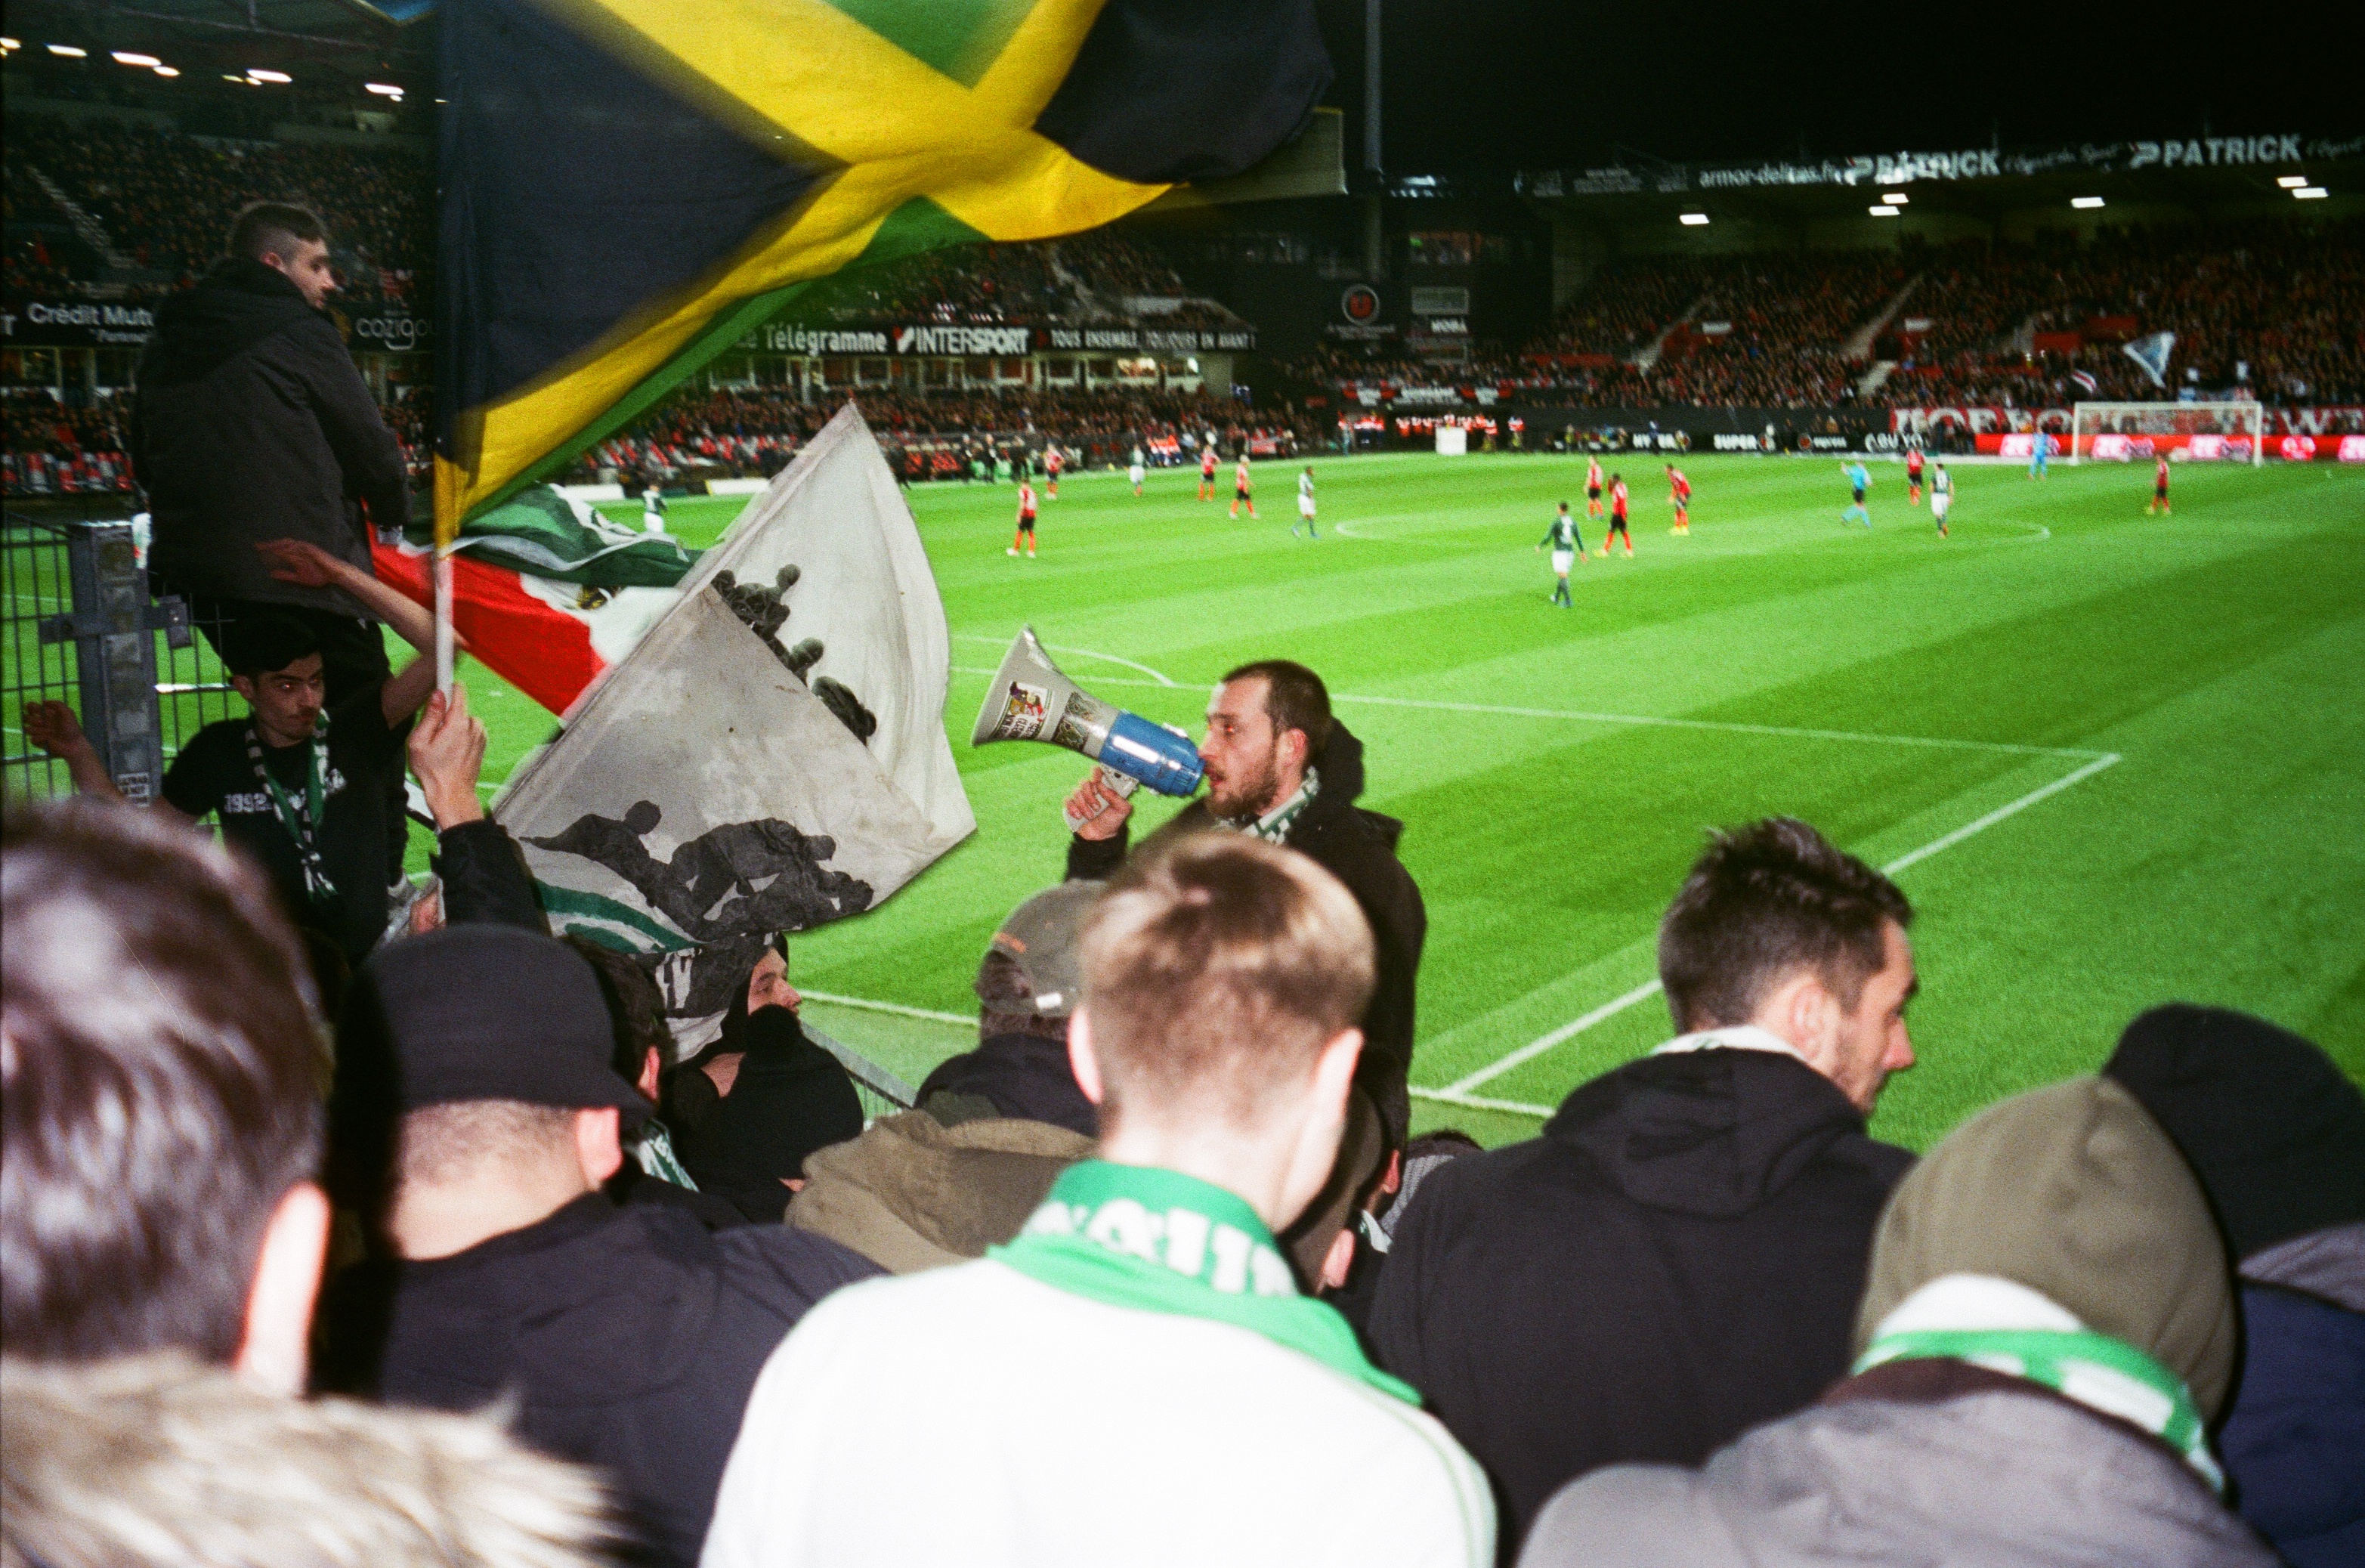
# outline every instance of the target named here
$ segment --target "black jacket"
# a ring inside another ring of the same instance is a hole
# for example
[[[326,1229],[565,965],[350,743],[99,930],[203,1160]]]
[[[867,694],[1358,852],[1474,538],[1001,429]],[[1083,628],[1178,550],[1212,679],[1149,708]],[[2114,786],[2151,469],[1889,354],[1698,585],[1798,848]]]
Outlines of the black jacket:
[[[1849,1369],[1849,1338],[1878,1212],[1912,1156],[1865,1137],[1863,1118],[1828,1079],[1785,1054],[1730,1048],[1642,1058],[1578,1087],[1535,1140],[1454,1160],[1428,1176],[1396,1231],[1369,1327],[1384,1366],[1417,1385],[1432,1411],[1486,1469],[1497,1490],[1506,1562],[1553,1490],[1583,1473],[1621,1461],[1695,1464],[1750,1428],[1802,1408]]]
[[[804,1159],[814,1150],[859,1137],[866,1123],[857,1090],[838,1058],[805,1036],[794,1012],[769,1005],[747,1015],[736,1028],[726,1020],[724,1048],[743,1052],[729,1094],[720,1094],[702,1070],[689,1066],[675,1075],[671,1120],[678,1158],[701,1192],[723,1195],[753,1221],[779,1221],[792,1194],[783,1181],[801,1177]]]
[[[1426,911],[1419,889],[1395,855],[1403,822],[1354,805],[1365,786],[1362,744],[1335,721],[1330,739],[1313,765],[1321,780],[1316,796],[1291,826],[1285,842],[1326,868],[1350,890],[1372,924],[1377,946],[1377,988],[1362,1024],[1367,1039],[1356,1076],[1379,1107],[1392,1147],[1402,1147],[1408,1131],[1407,1077],[1414,1039],[1417,974],[1426,934]],[[1104,841],[1070,837],[1067,877],[1103,879],[1113,876],[1126,855],[1129,828]],[[1217,822],[1203,798],[1194,801],[1144,842],[1159,842],[1172,834],[1210,829]]]
[[[992,1108],[983,1114],[1044,1122],[1093,1139],[1099,1137],[1098,1111],[1075,1081],[1065,1042],[1023,1032],[987,1036],[976,1049],[946,1059],[930,1073],[915,1097],[916,1105],[948,1122],[944,1111],[960,1108],[931,1105],[939,1094],[981,1101]]]
[[[765,1360],[808,1308],[835,1287],[877,1274],[877,1267],[824,1238],[783,1226],[752,1226],[710,1234],[688,1213],[670,1207],[618,1208],[596,1193],[566,1205],[546,1219],[444,1259],[359,1265],[340,1276],[323,1306],[323,1380],[334,1388],[400,1405],[472,1411],[510,1392],[520,1401],[514,1429],[544,1452],[601,1466],[617,1490],[647,1563],[695,1565],[743,1409]]]
[[[339,592],[275,581],[252,545],[279,536],[307,540],[366,572],[371,564],[359,506],[382,528],[399,529],[409,517],[407,478],[399,449],[329,316],[308,306],[292,281],[261,263],[236,257],[219,263],[195,288],[164,303],[139,369],[130,455],[154,519],[150,569],[173,588],[217,597],[297,604],[356,616],[362,608]]]

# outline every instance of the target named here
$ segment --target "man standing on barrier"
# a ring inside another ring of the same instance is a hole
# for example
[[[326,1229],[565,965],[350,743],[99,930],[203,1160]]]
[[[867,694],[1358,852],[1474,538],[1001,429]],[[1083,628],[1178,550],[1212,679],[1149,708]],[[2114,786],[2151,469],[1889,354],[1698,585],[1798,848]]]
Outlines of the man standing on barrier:
[[[331,710],[391,674],[378,621],[345,590],[276,578],[255,544],[287,538],[315,545],[364,575],[372,572],[367,525],[393,533],[408,521],[409,496],[403,456],[323,304],[336,287],[322,221],[304,207],[258,201],[239,212],[229,235],[229,253],[193,288],[159,308],[156,330],[140,362],[129,453],[153,521],[149,568],[155,593],[182,595],[196,623],[226,659],[239,623],[265,615],[301,622],[317,645]],[[400,876],[402,834],[394,834],[380,882]],[[394,769],[387,812],[399,819],[399,768]]]
[[[1417,974],[1427,926],[1420,890],[1395,855],[1403,822],[1354,805],[1365,784],[1362,743],[1333,719],[1326,686],[1313,671],[1293,661],[1265,660],[1241,666],[1227,674],[1208,700],[1206,737],[1198,748],[1208,789],[1149,837],[1145,847],[1187,833],[1220,829],[1241,832],[1304,852],[1339,879],[1354,897],[1373,928],[1377,946],[1377,984],[1361,1024],[1366,1043],[1356,1077],[1379,1110],[1390,1149],[1401,1149],[1408,1135],[1407,1075],[1414,1037]],[[1068,853],[1068,877],[1106,880],[1126,858],[1132,806],[1096,771],[1070,797],[1066,812],[1076,828]]]

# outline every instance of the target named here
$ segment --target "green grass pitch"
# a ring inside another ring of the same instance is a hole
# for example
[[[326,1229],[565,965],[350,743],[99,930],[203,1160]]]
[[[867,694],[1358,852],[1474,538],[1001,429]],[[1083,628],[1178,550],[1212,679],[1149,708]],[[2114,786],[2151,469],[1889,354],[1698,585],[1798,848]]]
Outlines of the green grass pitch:
[[[1017,625],[1030,622],[1079,681],[1155,719],[1195,728],[1208,683],[1234,662],[1285,655],[1320,670],[1369,752],[1369,805],[1407,822],[1402,850],[1429,902],[1415,1082],[1442,1090],[1560,1035],[1466,1095],[1540,1107],[1670,1033],[1663,1000],[1652,995],[1570,1031],[1653,979],[1653,925],[1709,824],[1791,812],[1879,865],[1931,850],[1897,875],[1917,905],[1916,1069],[1891,1081],[1875,1130],[1918,1148],[1998,1095],[2094,1068],[2140,1008],[2173,997],[2247,1007],[2309,1035],[2365,1079],[2365,476],[2317,466],[2180,468],[2172,519],[2147,519],[2148,466],[2061,467],[2039,483],[2015,466],[1960,465],[1952,539],[1906,502],[1901,467],[1876,465],[1870,532],[1838,521],[1848,498],[1835,462],[1694,455],[1694,532],[1674,539],[1657,463],[1623,464],[1636,497],[1636,558],[1589,559],[1574,574],[1575,609],[1554,610],[1540,540],[1555,500],[1581,501],[1581,463],[1506,455],[1317,460],[1323,538],[1292,539],[1295,465],[1261,464],[1259,522],[1194,500],[1195,471],[1159,472],[1140,499],[1116,474],[1072,476],[1043,510],[1039,559],[1009,559],[1012,487],[919,487],[910,496],[956,634],[947,726],[981,827],[975,836],[876,912],[793,940],[794,979],[819,992],[973,1018],[969,978],[999,916],[1061,872],[1059,800],[1087,765],[1047,745],[966,744],[986,679]],[[958,1024],[814,1002],[816,1021],[912,1078],[974,1036]],[[1420,1125],[1462,1125],[1492,1143],[1531,1134],[1537,1116],[1420,1101]],[[481,699],[503,766],[548,727],[540,711],[510,693]],[[677,504],[675,527],[704,543],[739,511],[737,498]]]
[[[910,1008],[912,1014],[813,1002],[815,1021],[911,1079],[973,1039],[973,1011],[968,980],[999,916],[1061,872],[1060,798],[1088,765],[1047,745],[966,744],[987,677],[1018,624],[1030,622],[1080,682],[1156,720],[1194,727],[1213,678],[1249,657],[1290,655],[1321,671],[1370,755],[1367,804],[1407,822],[1402,850],[1429,902],[1415,1083],[1539,1108],[1671,1032],[1652,981],[1654,924],[1709,825],[1789,812],[1879,865],[1901,860],[1923,991],[1910,1017],[1921,1064],[1890,1081],[1874,1130],[1917,1148],[2001,1094],[2096,1068],[2136,1011],[2172,998],[2246,1007],[2311,1036],[2365,1081],[2365,475],[2324,466],[2180,467],[2172,519],[2146,519],[2149,465],[2059,467],[2039,483],[2017,466],[1958,465],[1954,537],[1941,542],[1894,465],[1875,465],[1871,532],[1840,523],[1846,487],[1833,461],[1692,455],[1693,534],[1674,539],[1657,463],[1621,463],[1635,493],[1635,558],[1589,559],[1575,572],[1575,609],[1554,610],[1539,541],[1555,500],[1581,501],[1582,460],[1503,454],[1317,460],[1323,537],[1292,539],[1295,465],[1260,464],[1261,521],[1194,499],[1196,471],[1159,472],[1138,500],[1118,475],[1070,476],[1043,510],[1039,559],[1009,559],[1013,487],[919,487],[910,496],[956,634],[947,724],[980,824],[978,834],[874,913],[792,940],[794,980],[818,993]],[[550,717],[479,669],[471,694],[494,736],[488,779],[550,732]],[[1459,1125],[1492,1144],[1531,1135],[1536,1114],[1417,1100],[1417,1126]],[[691,543],[710,543],[745,504],[737,498],[676,502],[671,521]]]

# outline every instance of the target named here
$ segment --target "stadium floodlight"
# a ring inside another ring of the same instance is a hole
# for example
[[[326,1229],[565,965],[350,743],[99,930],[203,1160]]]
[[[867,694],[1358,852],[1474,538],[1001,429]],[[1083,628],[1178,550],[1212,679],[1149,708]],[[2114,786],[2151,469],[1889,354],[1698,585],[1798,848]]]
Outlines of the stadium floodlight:
[[[2295,189],[2306,186],[2310,183],[2305,175],[2286,175],[2278,177],[2277,183],[2279,186],[2287,189]]]
[[[1705,226],[1710,221],[1708,214],[1697,212],[1687,212],[1679,215],[1679,222],[1685,226]]]
[[[2101,208],[2105,205],[2104,198],[2098,196],[2082,196],[2072,198],[2070,205],[2074,209],[2089,209]]]
[[[2328,191],[2324,186],[2305,186],[2295,189],[2292,193],[2296,199],[2326,199],[2328,196]]]
[[[117,62],[124,65],[142,68],[153,68],[162,63],[158,58],[151,55],[118,50],[112,51],[111,58]]]
[[[87,50],[75,46],[53,43],[46,46],[50,53],[65,58],[79,59],[87,57]]]
[[[285,84],[292,82],[292,78],[285,73],[259,68],[250,68],[247,73],[249,77],[256,81]]]
[[[1880,199],[1883,203],[1900,206],[1908,203],[1910,198],[1906,193],[1899,192],[1884,192]]]
[[[371,94],[398,99],[402,97],[405,89],[396,84],[374,83],[365,83],[365,90]]]
[[[178,77],[182,73],[176,68],[166,65],[159,64],[153,68],[155,73],[161,77],[171,78]]]
[[[21,41],[13,38],[0,37],[0,52],[12,51],[21,47]]]
[[[1883,218],[1899,216],[1900,212],[1900,207],[1886,202],[1873,205],[1868,207],[1868,212],[1871,216]]]

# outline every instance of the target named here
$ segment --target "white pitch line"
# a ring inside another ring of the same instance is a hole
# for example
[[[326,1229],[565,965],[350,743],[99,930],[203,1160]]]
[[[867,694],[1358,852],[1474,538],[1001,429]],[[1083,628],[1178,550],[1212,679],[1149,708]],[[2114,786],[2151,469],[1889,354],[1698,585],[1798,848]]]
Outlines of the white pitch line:
[[[1152,678],[1154,684],[1172,688],[1178,684],[1152,666],[1122,657],[1079,647],[1047,644],[1043,646],[1051,651],[1071,654],[1115,664],[1137,670]],[[1006,645],[1008,640],[979,634],[956,633],[957,639]]]
[[[878,1012],[958,1025],[973,1030],[979,1020],[974,1014],[967,1015],[868,999],[835,994],[797,987],[802,998],[828,1004]]]
[[[1339,694],[1333,694],[1332,701],[1512,717],[1546,718],[1587,722],[1732,733],[1786,738],[1868,743],[2090,759],[2106,755],[2093,751],[1944,737],[1927,737],[1678,718]]]
[[[1450,1091],[1430,1090],[1415,1086],[1408,1089],[1409,1095],[1422,1100],[1474,1109],[1502,1112],[1547,1118],[1553,1114],[1555,1108],[1526,1103],[1455,1093]]]
[[[1473,1090],[1520,1066],[1577,1035],[1663,991],[1662,982],[1654,979],[1563,1025],[1448,1086],[1443,1095],[1461,1097],[1452,1103],[1464,1103]],[[1884,875],[1893,877],[1920,862],[1973,836],[2122,761],[2121,754],[2102,753],[2071,773],[2034,790],[1889,863],[1881,868]]]
[[[1093,688],[1118,686],[1166,689],[1182,689],[1174,682],[1125,678],[1112,678],[1094,675],[1091,683]],[[948,666],[951,672],[992,678],[1000,672],[995,668],[953,665]]]

